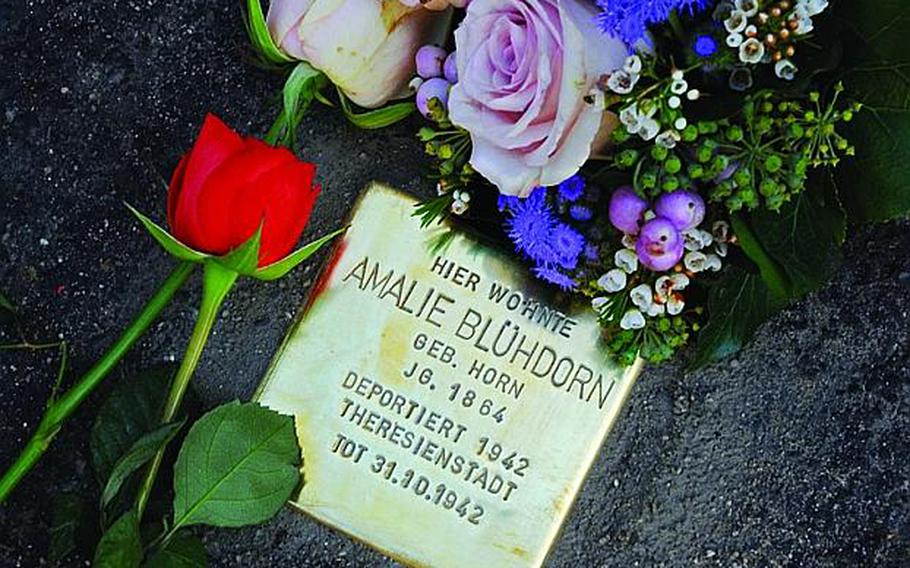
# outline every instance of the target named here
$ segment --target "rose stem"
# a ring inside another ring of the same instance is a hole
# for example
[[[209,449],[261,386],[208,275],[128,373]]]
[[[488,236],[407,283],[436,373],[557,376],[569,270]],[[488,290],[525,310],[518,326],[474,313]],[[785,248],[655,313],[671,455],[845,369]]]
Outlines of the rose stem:
[[[215,262],[206,262],[203,275],[203,291],[199,315],[180,367],[173,380],[160,423],[166,424],[172,421],[181,403],[187,387],[198,363],[220,308],[224,300],[238,277],[238,273]],[[136,501],[137,518],[141,519],[148,502],[164,453],[164,448],[160,448],[151,461],[140,486]]]
[[[50,403],[36,430],[16,460],[3,475],[0,479],[0,503],[4,502],[7,497],[46,451],[64,423],[142,335],[185,282],[194,269],[194,265],[189,263],[181,263],[171,273],[143,308],[136,318],[96,365],[91,369],[70,389],[58,399]]]

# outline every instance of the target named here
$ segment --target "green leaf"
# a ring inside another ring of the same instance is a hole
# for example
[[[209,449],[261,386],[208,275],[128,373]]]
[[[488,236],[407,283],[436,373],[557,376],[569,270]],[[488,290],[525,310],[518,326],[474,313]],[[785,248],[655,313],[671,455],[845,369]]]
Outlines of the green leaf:
[[[752,215],[752,223],[762,247],[786,273],[790,298],[799,298],[822,287],[833,277],[842,260],[841,248],[846,238],[846,216],[838,199],[834,181],[827,171],[811,177],[807,188],[777,213],[761,210]]]
[[[761,323],[783,306],[773,296],[760,276],[751,274],[740,268],[732,266],[727,269],[725,277],[711,289],[707,305],[709,320],[698,336],[697,349],[690,366],[694,368],[722,359],[739,351]]]
[[[140,536],[138,521],[134,510],[129,510],[114,523],[103,535],[96,549],[92,567],[97,568],[138,568],[143,558],[143,549]]]
[[[761,244],[759,237],[748,222],[739,216],[732,216],[731,221],[732,229],[738,240],[739,245],[749,258],[758,266],[762,279],[772,295],[780,301],[784,301],[791,296],[791,285],[789,279],[777,261],[769,256]]]
[[[126,204],[127,208],[136,216],[155,240],[170,254],[179,260],[191,262],[201,262],[210,256],[195,250],[182,243],[150,219],[128,204]]]
[[[287,146],[293,145],[296,138],[296,131],[305,113],[320,90],[328,83],[324,74],[306,62],[299,62],[289,76],[283,90],[283,99],[284,107],[283,112],[284,126],[283,143]]]
[[[345,232],[348,228],[346,227],[329,234],[315,241],[308,244],[289,255],[280,261],[264,267],[251,274],[255,278],[264,281],[271,281],[282,277],[294,268],[310,257],[322,247],[337,236]]]
[[[149,559],[142,568],[206,568],[208,564],[207,554],[204,546],[200,539],[187,532],[181,532],[168,541],[155,553]]]
[[[259,55],[268,63],[279,64],[290,63],[295,61],[279,49],[274,42],[268,28],[261,4],[261,0],[247,0],[246,20],[246,24],[248,35],[253,46]]]
[[[175,370],[170,367],[163,367],[146,372],[117,383],[108,398],[102,405],[94,422],[90,436],[90,443],[93,465],[102,486],[105,485],[119,459],[143,436],[159,426],[165,400]]]
[[[156,453],[170,442],[183,426],[185,420],[164,425],[139,438],[132,446],[118,461],[113,468],[102,493],[101,506],[105,507],[114,499],[129,476],[152,458]]]
[[[87,507],[84,499],[76,493],[61,493],[54,497],[52,524],[50,528],[50,535],[49,562],[53,565],[61,565],[66,557],[76,549],[77,539],[80,534]]]
[[[382,108],[360,113],[355,113],[351,105],[343,91],[339,88],[338,93],[342,109],[347,119],[356,126],[363,129],[378,129],[386,127],[396,123],[411,115],[417,108],[413,102],[394,103]]]
[[[215,262],[239,274],[248,275],[253,275],[257,268],[262,232],[262,224],[256,231],[246,242],[225,255],[214,258]]]
[[[906,33],[910,26],[910,4],[905,0],[878,0],[872,4],[854,0],[837,2],[835,13],[845,25],[845,55],[843,81],[846,87],[846,95],[863,103],[864,109],[842,128],[844,134],[856,147],[856,158],[845,158],[836,170],[842,200],[851,220],[858,222],[881,221],[903,216],[910,212],[910,51],[907,47]]]
[[[184,526],[203,523],[216,526],[235,527],[263,522],[273,516],[289,498],[299,482],[300,452],[296,438],[293,419],[253,403],[242,404],[235,402],[220,406],[203,417],[190,429],[174,467],[174,530]]]
[[[4,310],[14,314],[16,310],[15,306],[1,291],[0,294],[0,310]]]

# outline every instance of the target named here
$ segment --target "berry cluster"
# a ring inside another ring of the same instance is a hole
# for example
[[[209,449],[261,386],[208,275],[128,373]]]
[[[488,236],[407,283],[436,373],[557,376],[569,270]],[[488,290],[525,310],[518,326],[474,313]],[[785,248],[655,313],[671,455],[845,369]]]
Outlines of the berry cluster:
[[[444,110],[447,106],[450,87],[456,83],[458,78],[454,52],[449,53],[444,49],[435,45],[424,45],[417,52],[415,58],[416,68],[418,76],[413,79],[409,85],[412,90],[416,92],[416,104],[420,112],[427,118],[432,118],[432,110],[430,102],[437,99]]]

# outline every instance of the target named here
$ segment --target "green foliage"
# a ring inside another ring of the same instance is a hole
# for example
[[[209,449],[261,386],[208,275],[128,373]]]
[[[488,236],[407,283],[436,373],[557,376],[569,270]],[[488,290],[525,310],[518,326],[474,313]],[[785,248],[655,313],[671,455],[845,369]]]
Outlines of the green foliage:
[[[92,566],[96,568],[138,568],[143,558],[143,547],[141,541],[138,520],[134,510],[129,510],[115,522],[104,534],[96,549]]]
[[[78,540],[83,528],[83,521],[86,516],[86,501],[76,493],[62,493],[55,496],[53,504],[53,510],[52,523],[50,529],[50,545],[48,553],[48,560],[53,565],[59,565],[63,563],[64,559],[76,549]]]
[[[218,526],[235,527],[262,522],[275,514],[290,496],[299,482],[300,451],[297,442],[293,419],[253,403],[241,404],[236,402],[219,407],[202,417],[189,431],[174,468],[174,514],[173,531],[185,526],[203,523]]]
[[[249,38],[255,50],[265,63],[279,65],[293,62],[294,60],[282,52],[275,44],[268,29],[260,0],[246,0],[246,27]]]
[[[206,551],[203,544],[198,538],[187,532],[180,532],[163,544],[161,548],[151,555],[142,568],[205,568],[208,564]]]
[[[415,205],[415,209],[412,215],[421,219],[421,228],[425,228],[435,223],[442,223],[445,218],[449,215],[454,198],[452,193],[446,193],[420,202]]]
[[[257,270],[259,254],[261,244],[262,228],[261,224],[256,232],[246,241],[242,244],[221,257],[213,257],[214,261],[234,272],[244,275],[253,275]]]
[[[107,399],[102,405],[94,422],[90,435],[90,446],[93,465],[102,486],[106,484],[116,464],[139,439],[159,426],[160,418],[167,392],[175,370],[168,367],[157,369],[131,377],[127,380],[118,382]]]
[[[266,140],[271,143],[278,143],[290,147],[296,143],[296,132],[303,117],[311,105],[313,100],[320,97],[321,90],[328,84],[328,80],[323,73],[312,67],[309,63],[301,61],[294,68],[286,81],[283,91],[283,109],[281,114],[266,136]]]
[[[157,451],[165,447],[176,435],[182,427],[185,421],[181,421],[161,426],[139,438],[117,462],[113,468],[102,493],[101,502],[102,507],[106,507],[114,499],[129,476],[152,458]]]
[[[858,222],[881,221],[907,215],[910,210],[910,73],[910,51],[907,47],[906,33],[910,25],[910,4],[905,0],[879,0],[872,5],[854,0],[837,2],[834,12],[845,25],[845,52],[843,81],[849,96],[863,102],[863,109],[848,126],[845,133],[857,147],[857,158],[842,164],[836,174],[844,205],[852,220]]]
[[[254,272],[252,276],[258,280],[269,281],[275,280],[282,277],[311,256],[336,237],[341,234],[347,231],[347,226],[318,239],[302,247],[278,262],[272,264],[261,268]]]
[[[126,204],[127,208],[136,216],[153,238],[170,254],[179,260],[190,262],[201,262],[210,256],[195,250],[182,243],[165,230],[150,219],[128,204]]]
[[[724,279],[711,288],[707,306],[709,320],[698,336],[697,349],[691,363],[691,367],[698,367],[724,358],[738,352],[759,326],[773,313],[783,306],[769,291],[767,286],[758,275],[751,274],[739,268],[731,266],[726,270]]]
[[[360,128],[369,130],[383,128],[394,124],[408,117],[416,111],[416,105],[412,102],[393,103],[381,108],[358,113],[354,111],[347,97],[339,87],[337,90],[342,110],[345,116],[351,123]]]
[[[787,297],[799,298],[822,287],[834,275],[842,259],[841,249],[846,237],[846,216],[838,199],[836,188],[830,172],[820,172],[809,179],[809,189],[799,195],[779,212],[757,211],[752,216],[751,223],[755,230],[759,245],[783,272],[787,283]],[[734,232],[742,238],[734,225]],[[771,285],[771,281],[766,278],[766,284]]]
[[[15,313],[16,309],[14,304],[0,291],[0,311],[6,311],[11,313]]]

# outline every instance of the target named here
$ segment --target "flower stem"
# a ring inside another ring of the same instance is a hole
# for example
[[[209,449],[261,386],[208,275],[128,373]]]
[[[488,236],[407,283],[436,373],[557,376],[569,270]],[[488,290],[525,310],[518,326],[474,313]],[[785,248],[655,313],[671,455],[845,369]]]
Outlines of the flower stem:
[[[171,422],[180,406],[188,385],[198,363],[221,306],[224,300],[238,277],[238,273],[215,262],[207,262],[205,266],[203,278],[203,291],[200,312],[180,367],[173,380],[164,408],[161,420],[162,425]],[[163,447],[153,457],[142,480],[136,501],[137,518],[141,519],[147,505],[164,453]]]
[[[677,9],[672,9],[669,14],[668,21],[676,37],[676,39],[682,42],[686,38],[686,34],[681,22]]]
[[[21,453],[0,479],[0,504],[4,501],[21,480],[34,466],[47,449],[61,428],[63,424],[133,345],[156,318],[193,271],[194,265],[189,263],[182,263],[177,266],[144,307],[142,311],[96,365],[91,369],[68,391],[49,405],[36,430]]]

